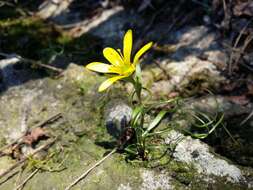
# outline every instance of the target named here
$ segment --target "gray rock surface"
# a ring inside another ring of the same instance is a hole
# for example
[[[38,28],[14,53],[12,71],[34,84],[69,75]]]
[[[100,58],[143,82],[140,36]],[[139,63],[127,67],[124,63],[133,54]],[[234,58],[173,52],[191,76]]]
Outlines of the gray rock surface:
[[[175,42],[176,51],[171,57],[172,59],[181,60],[189,56],[189,55],[199,57],[211,62],[217,65],[221,64],[221,65],[225,66],[228,60],[228,56],[222,47],[218,40],[218,34],[213,31],[209,28],[205,26],[197,26],[195,27],[186,27],[182,29],[177,31],[175,35],[175,38],[173,38],[174,44]]]
[[[174,188],[172,181],[173,181],[169,174],[164,171],[159,172],[155,172],[151,170],[141,170],[141,174],[142,182],[141,186],[138,188],[141,190],[173,190]],[[118,190],[134,190],[129,183],[125,184],[120,184],[120,187],[119,185]]]
[[[179,91],[185,94],[191,95],[204,89],[213,88],[218,88],[221,83],[225,81],[225,79],[217,68],[214,64],[208,61],[201,60],[194,56],[188,56],[182,61],[172,61],[169,59],[164,59],[160,61],[160,65],[162,69],[156,68],[152,68],[148,70],[144,71],[143,76],[144,74],[143,80],[146,84],[146,86],[149,86],[154,94],[158,96],[165,96],[174,91]],[[164,76],[164,69],[169,77],[169,79],[161,78],[159,77]]]
[[[174,188],[172,184],[171,183],[171,177],[163,171],[161,173],[157,174],[155,172],[146,170],[147,171],[143,171],[142,174],[143,184],[142,182],[141,190],[156,190],[160,189],[165,190],[173,190]]]
[[[128,125],[130,121],[132,112],[132,108],[130,107],[125,103],[121,100],[115,101],[115,100],[107,104],[105,110],[105,120],[107,129],[110,134],[116,138],[117,138],[121,135],[124,130]]]
[[[56,17],[61,14],[68,11],[68,9],[69,5],[74,1],[72,0],[58,0],[50,1],[46,0],[40,5],[39,10],[36,15],[44,19],[52,18]]]
[[[173,154],[174,158],[180,161],[185,162],[189,164],[193,164],[197,169],[199,173],[206,175],[221,177],[225,177],[229,181],[235,182],[240,183],[238,182],[245,180],[240,169],[234,165],[230,164],[225,160],[216,156],[216,155],[210,152],[210,148],[205,144],[199,140],[190,138],[185,136],[173,130],[169,134],[166,140],[166,144],[173,144],[176,146],[175,151]]]
[[[133,11],[124,11],[123,12],[122,7],[117,7],[117,9],[113,10],[111,10],[111,12],[115,12],[109,16],[106,20],[102,17],[98,18],[96,22],[98,22],[101,20],[99,27],[94,28],[94,27],[90,30],[85,32],[88,32],[103,39],[106,46],[110,46],[110,45],[114,46],[117,45],[117,46],[113,48],[122,48],[122,41],[124,34],[125,33],[127,29],[133,29],[142,26],[144,22],[143,18],[135,12]],[[135,43],[136,41],[136,34],[135,30],[133,34],[134,42]]]

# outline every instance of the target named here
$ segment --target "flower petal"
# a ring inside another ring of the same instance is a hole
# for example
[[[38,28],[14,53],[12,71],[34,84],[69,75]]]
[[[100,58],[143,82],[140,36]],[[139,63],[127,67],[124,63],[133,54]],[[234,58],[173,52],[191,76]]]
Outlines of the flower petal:
[[[132,36],[132,31],[131,29],[127,31],[124,37],[123,44],[123,52],[124,58],[126,63],[130,64],[131,58],[132,45],[133,41]]]
[[[148,50],[152,47],[153,43],[154,42],[150,42],[148,43],[141,48],[136,54],[134,58],[134,62],[133,60],[134,65],[136,65],[142,55]]]
[[[107,48],[104,49],[103,52],[104,57],[113,65],[116,66],[124,65],[124,63],[122,59],[122,58],[117,51],[112,48],[107,47]]]
[[[101,92],[105,90],[115,82],[118,80],[119,80],[126,77],[127,76],[116,76],[111,78],[110,78],[105,81],[101,84],[99,88],[99,92]]]
[[[121,75],[125,72],[123,71],[122,71],[121,67],[117,67],[113,65],[111,65],[111,67],[109,69],[110,73],[116,73],[120,75]]]
[[[87,65],[86,66],[87,69],[98,72],[103,73],[109,73],[110,71],[111,65],[106,64],[98,62],[93,62]]]

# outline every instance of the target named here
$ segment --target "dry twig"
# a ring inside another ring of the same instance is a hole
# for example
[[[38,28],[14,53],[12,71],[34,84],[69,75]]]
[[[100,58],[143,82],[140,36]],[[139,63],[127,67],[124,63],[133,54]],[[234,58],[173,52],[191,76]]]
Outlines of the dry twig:
[[[1,173],[0,174],[0,178],[4,177],[6,175],[16,168],[21,164],[25,162],[29,157],[34,155],[50,146],[55,143],[55,142],[57,138],[54,138],[54,139],[41,146],[33,151],[32,153],[18,161],[18,162],[14,164],[7,169]]]
[[[242,37],[252,20],[253,19],[249,20],[243,28],[236,39],[236,40],[232,48],[231,47],[232,51],[232,52],[230,56],[229,65],[228,64],[229,75],[231,75],[233,71],[233,68],[237,65],[239,60],[241,57],[241,56],[244,52],[244,51],[248,45],[249,43],[252,39],[249,40],[249,42],[246,41],[242,50],[238,48],[237,47]],[[232,64],[235,54],[234,52],[239,52],[239,55],[236,61],[235,60],[235,65]]]
[[[40,170],[38,169],[37,169],[33,171],[22,183],[17,186],[14,190],[22,190],[25,184]]]
[[[43,127],[48,124],[52,122],[57,120],[62,117],[62,113],[58,113],[54,115],[39,123],[32,127],[34,128]]]
[[[58,113],[54,115],[39,123],[32,127],[32,128],[36,128],[43,127],[49,123],[54,121],[60,118],[61,116],[62,118],[62,113]],[[0,157],[5,154],[1,153],[2,152],[6,149],[12,146],[17,143],[26,135],[28,134],[25,134],[21,136],[7,145],[6,145],[0,149]]]
[[[251,111],[251,112],[240,124],[240,126],[244,125],[252,116],[253,118],[253,111]]]
[[[25,62],[31,64],[37,65],[37,66],[51,70],[58,73],[62,73],[63,71],[63,69],[57,68],[53,66],[41,63],[40,61],[36,61],[31,59],[24,58],[16,54],[11,54],[1,53],[0,51],[0,56],[2,56],[8,58],[14,58],[18,60],[15,62]]]
[[[114,148],[110,153],[97,162],[91,167],[80,176],[73,182],[67,187],[66,186],[65,190],[69,190],[80,181],[89,174],[92,170],[98,166],[108,158],[114,153],[117,151],[117,148]]]

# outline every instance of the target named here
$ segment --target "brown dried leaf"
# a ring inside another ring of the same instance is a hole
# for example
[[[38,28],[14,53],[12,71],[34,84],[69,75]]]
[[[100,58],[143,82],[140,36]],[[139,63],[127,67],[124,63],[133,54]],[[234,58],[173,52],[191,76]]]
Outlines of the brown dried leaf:
[[[41,128],[40,127],[32,129],[30,133],[29,133],[23,138],[23,142],[27,144],[32,145],[32,144],[37,142],[41,137],[45,137],[47,136],[45,131]]]
[[[179,93],[177,92],[170,92],[168,96],[170,98],[174,98],[179,96]]]
[[[249,83],[251,84],[247,84],[248,91],[248,95],[253,95],[253,83]]]
[[[227,97],[229,100],[236,104],[245,105],[249,103],[249,99],[245,96],[247,95],[242,95],[238,96],[231,96]]]
[[[226,92],[231,92],[232,91],[239,86],[237,82],[229,82],[231,83],[227,83],[223,85],[223,90],[228,91]]]
[[[240,16],[244,15],[249,16],[253,16],[253,1],[247,1],[249,2],[240,3],[235,6],[233,11],[235,16]]]

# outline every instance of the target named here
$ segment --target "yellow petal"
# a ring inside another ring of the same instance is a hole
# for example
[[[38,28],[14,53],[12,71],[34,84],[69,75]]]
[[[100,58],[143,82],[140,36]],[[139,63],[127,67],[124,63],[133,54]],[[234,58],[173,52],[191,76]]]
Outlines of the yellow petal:
[[[150,42],[148,43],[141,48],[136,54],[134,58],[134,61],[133,62],[135,66],[138,62],[141,56],[148,50],[152,47],[153,43],[154,42]]]
[[[127,76],[115,76],[117,77],[113,77],[108,79],[101,84],[99,88],[99,92],[101,92],[105,90],[115,82],[118,80],[119,80],[126,77]]]
[[[112,48],[107,47],[107,48],[104,49],[103,52],[104,57],[113,65],[116,66],[124,65],[124,63],[121,57],[117,51]]]
[[[116,73],[120,75],[122,75],[124,71],[122,71],[121,67],[117,67],[113,65],[109,68],[110,73]]]
[[[111,65],[106,64],[98,62],[93,62],[87,65],[86,66],[87,69],[98,72],[103,73],[109,73],[110,71],[110,69]]]
[[[123,53],[125,61],[128,64],[130,64],[131,55],[132,47],[133,40],[132,37],[132,30],[128,30],[125,35],[124,37],[123,44]]]

